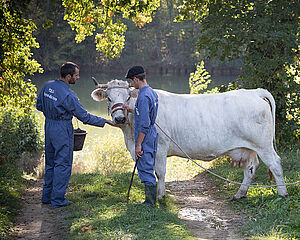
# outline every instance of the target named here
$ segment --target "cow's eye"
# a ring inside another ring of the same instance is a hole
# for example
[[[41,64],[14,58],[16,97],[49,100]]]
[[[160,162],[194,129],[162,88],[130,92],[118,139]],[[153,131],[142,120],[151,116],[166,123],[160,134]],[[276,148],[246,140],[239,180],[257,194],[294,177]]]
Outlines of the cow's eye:
[[[111,102],[112,101],[108,96],[108,101]]]

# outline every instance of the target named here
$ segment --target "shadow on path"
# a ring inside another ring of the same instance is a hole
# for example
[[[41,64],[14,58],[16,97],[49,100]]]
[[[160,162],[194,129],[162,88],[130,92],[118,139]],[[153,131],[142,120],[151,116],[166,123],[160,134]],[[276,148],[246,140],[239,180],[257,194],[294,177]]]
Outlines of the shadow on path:
[[[202,175],[198,175],[191,180],[170,182],[166,183],[167,193],[172,197],[179,208],[179,217],[184,220],[188,228],[198,239],[203,240],[209,239],[212,240],[235,240],[246,239],[237,232],[238,230],[244,222],[244,217],[236,213],[228,206],[228,199],[217,198],[215,193],[219,190],[209,182],[209,179]]]
[[[30,180],[30,185],[22,197],[23,206],[21,210],[19,215],[17,216],[14,229],[16,233],[16,239],[33,240],[42,240],[46,239],[57,240],[61,239],[65,231],[69,232],[69,226],[66,226],[64,218],[68,213],[67,207],[65,208],[53,209],[50,205],[41,203],[41,196],[42,192],[43,180]]]

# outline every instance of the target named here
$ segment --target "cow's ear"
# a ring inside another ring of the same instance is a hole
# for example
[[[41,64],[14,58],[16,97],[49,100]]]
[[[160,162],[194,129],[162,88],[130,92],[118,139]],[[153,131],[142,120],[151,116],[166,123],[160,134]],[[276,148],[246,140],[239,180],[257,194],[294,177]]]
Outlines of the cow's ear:
[[[106,91],[105,91],[101,89],[96,89],[91,93],[91,97],[96,101],[101,101],[105,99],[106,97],[107,99],[107,95]]]
[[[136,98],[138,94],[139,90],[137,89],[130,89],[130,96],[134,98]]]

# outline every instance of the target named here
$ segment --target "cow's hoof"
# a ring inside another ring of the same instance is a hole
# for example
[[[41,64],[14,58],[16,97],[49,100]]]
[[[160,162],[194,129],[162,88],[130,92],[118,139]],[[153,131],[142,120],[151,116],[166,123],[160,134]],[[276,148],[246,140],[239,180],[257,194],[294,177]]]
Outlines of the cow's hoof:
[[[167,201],[165,196],[164,196],[160,199],[158,199],[159,206],[162,207],[166,207],[167,205]]]

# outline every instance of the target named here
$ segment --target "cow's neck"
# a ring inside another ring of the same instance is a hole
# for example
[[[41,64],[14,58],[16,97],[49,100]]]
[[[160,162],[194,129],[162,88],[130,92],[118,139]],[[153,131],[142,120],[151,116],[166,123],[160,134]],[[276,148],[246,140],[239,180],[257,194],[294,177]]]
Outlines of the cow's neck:
[[[134,140],[134,115],[131,113],[128,114],[126,125],[125,123],[122,127],[121,125],[121,129],[123,132],[126,139],[127,135],[129,138],[133,137],[133,142]]]
[[[121,127],[122,132],[123,130],[125,144],[127,149],[129,150],[134,159],[135,138],[134,140],[134,115],[130,113],[128,116],[128,119],[126,124]]]
[[[130,152],[133,158],[134,158],[135,141],[134,136],[134,114],[132,113],[128,113],[126,125],[121,126],[121,130],[123,131],[125,143],[127,148]],[[135,109],[135,106],[136,98],[131,98],[129,102],[129,107],[133,109]]]

